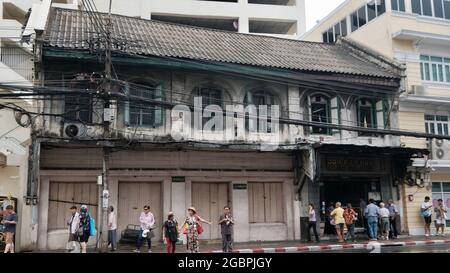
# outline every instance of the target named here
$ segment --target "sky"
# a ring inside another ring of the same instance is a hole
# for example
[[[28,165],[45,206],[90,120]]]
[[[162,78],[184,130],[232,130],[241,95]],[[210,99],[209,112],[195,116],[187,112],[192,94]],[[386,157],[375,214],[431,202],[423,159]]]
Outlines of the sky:
[[[308,30],[312,28],[316,23],[316,21],[322,19],[338,6],[346,0],[305,0],[306,10],[306,29]]]

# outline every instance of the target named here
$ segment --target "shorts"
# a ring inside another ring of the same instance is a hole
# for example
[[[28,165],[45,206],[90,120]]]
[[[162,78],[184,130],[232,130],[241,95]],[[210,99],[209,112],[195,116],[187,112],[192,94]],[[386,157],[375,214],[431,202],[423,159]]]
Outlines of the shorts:
[[[338,224],[335,225],[336,230],[344,230],[344,223],[340,223]]]
[[[79,237],[79,241],[81,242],[88,243],[89,238],[90,236],[90,232],[88,231],[84,231],[82,236]]]
[[[383,232],[388,232],[390,229],[390,224],[389,219],[388,217],[384,217],[382,218],[381,219],[381,228]]]
[[[77,241],[77,237],[76,234],[70,233],[69,236],[68,242]]]
[[[446,220],[444,219],[437,219],[435,220],[436,224],[437,225],[446,225]]]
[[[424,217],[424,219],[426,224],[431,224],[432,220],[432,217],[431,216],[428,216]]]

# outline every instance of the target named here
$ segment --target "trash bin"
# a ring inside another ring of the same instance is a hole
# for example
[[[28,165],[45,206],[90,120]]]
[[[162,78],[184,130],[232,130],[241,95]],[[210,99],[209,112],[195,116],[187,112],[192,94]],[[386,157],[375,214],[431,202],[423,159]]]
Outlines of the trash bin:
[[[309,221],[309,217],[301,217],[300,220],[300,233],[301,241],[303,241],[305,242],[309,240],[310,236],[310,230],[308,229]]]

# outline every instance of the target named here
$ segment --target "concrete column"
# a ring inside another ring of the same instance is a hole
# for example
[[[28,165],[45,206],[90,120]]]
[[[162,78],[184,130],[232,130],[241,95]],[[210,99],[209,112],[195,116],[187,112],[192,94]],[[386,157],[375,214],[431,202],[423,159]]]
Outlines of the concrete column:
[[[172,184],[171,179],[172,178],[168,177],[164,179],[163,184],[163,220],[165,220],[168,213],[168,212],[172,210]]]
[[[299,222],[294,218],[294,211],[293,207],[294,203],[293,188],[293,181],[291,180],[286,180],[283,184],[283,197],[285,201],[285,213],[287,228],[287,239],[289,240],[293,240],[295,236],[295,222]]]
[[[239,17],[238,26],[239,24],[238,31],[240,33],[249,33],[249,18],[246,16],[241,16]]]
[[[235,221],[234,230],[234,242],[248,242],[250,239],[249,209],[248,206],[248,189],[237,189],[235,190],[232,186],[231,195],[233,216]],[[231,185],[238,184],[244,184],[248,185],[247,181],[233,181]]]
[[[186,212],[186,205],[187,207],[186,198],[186,182],[174,183],[171,182],[171,209],[174,213],[177,220],[180,226],[180,228],[183,223],[185,218]],[[187,238],[184,236],[180,236],[180,239],[182,239],[184,244]]]
[[[300,98],[299,88],[294,86],[288,86],[288,101],[289,117],[290,119],[301,120],[303,119],[303,116],[301,115]],[[302,126],[293,125],[289,125],[289,139],[292,143],[296,138],[303,137],[304,135],[304,131]]]
[[[109,201],[109,205],[114,207],[114,211],[116,212],[116,216],[118,212],[119,188],[119,183],[118,178],[110,178],[109,181],[109,186],[108,184],[110,196]]]
[[[45,177],[46,178],[41,178],[40,185],[39,194],[39,198],[38,231],[38,250],[46,250],[47,246],[48,221],[49,191],[49,182],[50,184],[49,178]]]

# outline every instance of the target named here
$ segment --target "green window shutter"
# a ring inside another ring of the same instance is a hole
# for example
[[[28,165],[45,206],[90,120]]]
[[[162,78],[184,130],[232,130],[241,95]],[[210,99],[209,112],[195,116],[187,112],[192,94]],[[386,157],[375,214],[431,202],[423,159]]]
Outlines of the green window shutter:
[[[307,96],[306,105],[306,115],[308,115],[304,118],[310,121],[312,121],[312,112],[311,101],[311,97],[309,96]],[[308,126],[306,127],[305,128],[305,133],[310,134],[313,132],[312,127]]]
[[[163,108],[160,106],[155,106],[154,114],[155,116],[154,123],[155,127],[158,127],[163,125]],[[154,91],[155,93],[154,99],[157,101],[163,101],[163,96],[162,85],[157,85]]]
[[[338,97],[335,97],[330,100],[331,123],[334,125],[340,125],[340,106]],[[340,132],[340,130],[336,129],[331,129],[331,133],[332,135],[341,133]]]
[[[380,100],[376,102],[376,126],[377,124],[376,128],[381,129],[385,129],[386,127],[386,110],[384,100]]]
[[[124,124],[125,126],[129,126],[130,124],[130,103],[129,101],[125,101],[124,104]],[[129,84],[126,83],[125,85],[124,92],[126,96],[130,95],[130,89]]]

